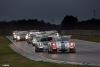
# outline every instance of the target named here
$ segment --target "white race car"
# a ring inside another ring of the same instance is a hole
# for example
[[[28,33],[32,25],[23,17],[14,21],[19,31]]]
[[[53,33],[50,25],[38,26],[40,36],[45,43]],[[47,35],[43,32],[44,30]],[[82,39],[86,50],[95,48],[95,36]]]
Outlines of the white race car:
[[[68,52],[75,53],[76,51],[75,42],[72,40],[71,40],[69,36],[63,36],[59,37],[51,37],[50,36],[51,40],[48,45],[48,53],[59,52]]]

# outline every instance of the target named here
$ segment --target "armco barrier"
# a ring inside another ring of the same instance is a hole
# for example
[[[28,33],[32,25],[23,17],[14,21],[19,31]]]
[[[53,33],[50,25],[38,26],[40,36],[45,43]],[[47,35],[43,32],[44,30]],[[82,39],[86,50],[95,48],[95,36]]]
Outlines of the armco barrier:
[[[63,30],[62,29],[61,34],[73,34],[86,35],[93,35],[100,36],[100,30]]]

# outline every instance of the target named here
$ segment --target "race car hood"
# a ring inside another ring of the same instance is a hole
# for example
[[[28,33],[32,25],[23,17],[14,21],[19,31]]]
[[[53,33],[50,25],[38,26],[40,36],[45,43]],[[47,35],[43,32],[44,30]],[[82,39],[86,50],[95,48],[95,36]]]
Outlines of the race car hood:
[[[49,41],[45,41],[41,43],[44,45],[48,45]]]
[[[69,41],[56,41],[56,43],[57,47],[61,47],[62,43],[63,44],[67,47],[69,47]]]

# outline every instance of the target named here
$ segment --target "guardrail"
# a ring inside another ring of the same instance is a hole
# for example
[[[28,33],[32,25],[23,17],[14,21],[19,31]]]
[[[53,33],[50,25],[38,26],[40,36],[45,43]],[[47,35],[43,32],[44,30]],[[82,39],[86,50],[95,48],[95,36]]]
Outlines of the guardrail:
[[[100,30],[63,30],[62,29],[61,34],[72,34],[85,35],[93,35],[100,36]]]

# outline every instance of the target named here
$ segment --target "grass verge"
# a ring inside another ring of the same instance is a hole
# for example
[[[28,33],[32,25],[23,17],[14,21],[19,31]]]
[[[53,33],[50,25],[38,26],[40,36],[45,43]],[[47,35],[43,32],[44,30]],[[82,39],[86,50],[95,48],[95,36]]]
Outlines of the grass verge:
[[[41,62],[43,61],[39,62],[31,60],[30,60],[27,58],[13,51],[8,45],[12,43],[5,37],[4,36],[0,36],[0,67],[2,67],[2,64],[9,64],[9,67],[97,67],[95,66],[91,66],[83,65],[85,66],[77,65],[66,64],[62,64],[47,62]]]
[[[96,42],[100,43],[100,36],[93,36],[81,35],[72,35],[72,37],[70,38],[75,39],[86,40],[87,41]]]

